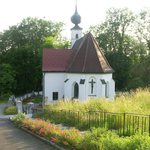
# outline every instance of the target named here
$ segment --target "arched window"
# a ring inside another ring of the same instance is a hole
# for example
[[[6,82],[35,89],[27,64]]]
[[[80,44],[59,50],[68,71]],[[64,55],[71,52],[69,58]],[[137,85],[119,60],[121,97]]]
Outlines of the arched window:
[[[75,83],[74,88],[74,98],[78,98],[79,94],[79,87],[77,83]]]
[[[107,81],[105,85],[105,97],[108,98],[109,96],[109,82]]]
[[[73,98],[79,98],[79,86],[77,82],[74,82],[72,86],[72,94]]]
[[[78,39],[79,38],[77,33],[76,35],[76,39]]]

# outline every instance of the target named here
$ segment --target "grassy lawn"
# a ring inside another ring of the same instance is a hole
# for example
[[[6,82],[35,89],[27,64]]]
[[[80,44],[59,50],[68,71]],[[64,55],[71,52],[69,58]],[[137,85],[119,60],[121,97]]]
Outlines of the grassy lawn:
[[[115,98],[115,100],[101,99],[91,99],[87,101],[80,103],[82,102],[64,101],[59,101],[58,103],[52,104],[51,104],[45,108],[48,110],[66,110],[85,111],[96,111],[115,112],[126,112],[131,113],[146,114],[150,114],[150,89],[146,88],[148,89],[137,89],[136,91],[132,91],[129,93],[123,93]]]
[[[0,104],[4,104],[8,102],[8,100],[1,100],[0,98]]]

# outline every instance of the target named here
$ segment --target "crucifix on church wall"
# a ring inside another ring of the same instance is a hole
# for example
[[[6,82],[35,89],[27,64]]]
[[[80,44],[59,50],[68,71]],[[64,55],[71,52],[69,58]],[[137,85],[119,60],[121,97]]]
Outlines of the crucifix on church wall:
[[[93,94],[94,84],[96,83],[93,79],[89,82],[91,85],[91,94]]]

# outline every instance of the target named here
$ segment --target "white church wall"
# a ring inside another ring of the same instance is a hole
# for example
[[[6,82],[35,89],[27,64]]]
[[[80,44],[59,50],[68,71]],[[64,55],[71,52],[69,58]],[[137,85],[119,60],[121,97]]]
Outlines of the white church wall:
[[[66,77],[66,79],[70,79],[65,83],[65,99],[72,99],[74,96],[73,86],[75,82],[78,84],[79,88],[79,98],[81,101],[87,98],[84,96],[86,95],[85,92],[86,92],[85,88],[85,84],[80,84],[80,79],[85,79],[85,75],[81,74],[76,74],[70,73],[72,74],[67,74]]]
[[[64,95],[64,85],[65,73],[45,73],[45,77],[44,82],[45,87],[44,91],[45,95],[43,96],[48,97],[48,101],[51,102],[49,101],[53,101],[53,92],[58,92],[58,99],[62,99]]]
[[[115,89],[114,91],[115,87],[115,83],[113,79],[111,79],[109,83],[109,97],[110,99],[114,99],[115,93]]]
[[[115,91],[115,87],[114,82],[112,78],[112,74],[81,74],[69,73],[66,75],[66,79],[70,79],[65,83],[65,98],[69,99],[73,98],[73,90],[72,86],[74,82],[77,82],[79,86],[79,99],[82,101],[87,100],[85,99],[96,97],[103,98],[107,97],[109,98],[113,98]],[[92,78],[94,82],[96,82],[93,86],[93,93],[90,93],[91,88],[90,90],[91,83],[89,83],[91,80]],[[80,80],[82,79],[85,79],[85,83],[84,84],[80,84]],[[102,84],[101,79],[105,80],[106,84]]]
[[[79,92],[78,99],[80,99],[80,101],[84,101],[88,99],[88,98],[92,98],[96,97],[101,98],[105,98],[113,99],[115,94],[115,84],[113,79],[112,78],[112,74],[85,74],[77,73],[79,74],[71,73],[46,73],[45,76],[45,83],[44,81],[45,87],[45,97],[48,97],[48,101],[50,102],[53,101],[53,92],[58,92],[58,99],[60,99],[64,98],[69,100],[73,98],[74,96],[74,86],[76,82],[78,84]],[[91,89],[91,82],[93,78],[93,87],[93,93],[90,93]],[[81,79],[85,80],[84,84],[80,84],[80,81]],[[104,80],[106,83],[107,84],[102,84],[102,81],[100,80]]]
[[[107,89],[105,84],[102,84],[101,80],[105,80],[103,81],[108,82],[112,79],[112,74],[87,74],[87,79],[91,78],[93,75],[96,79],[96,83],[97,81],[96,86],[96,91],[97,91],[95,95],[93,97],[105,98],[107,95],[106,94],[106,90],[109,90]],[[93,96],[87,95],[85,96],[87,97],[91,97]],[[88,84],[89,84],[89,82],[85,83]]]

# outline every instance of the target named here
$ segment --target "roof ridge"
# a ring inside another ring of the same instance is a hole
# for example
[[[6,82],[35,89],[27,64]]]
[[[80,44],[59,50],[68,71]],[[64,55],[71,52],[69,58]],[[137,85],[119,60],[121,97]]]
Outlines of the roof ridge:
[[[98,57],[97,49],[97,47],[102,56],[104,60],[110,69],[111,68],[113,70],[105,56],[102,50],[98,44],[96,40],[97,39],[94,39],[93,35],[92,37],[94,42],[94,46],[95,44],[97,46],[96,51]],[[101,66],[105,73],[105,71],[103,65],[102,64]],[[99,58],[98,59],[101,65],[101,62],[102,63]]]
[[[87,36],[88,40],[87,38],[88,42],[86,43],[88,43],[86,47],[85,57],[83,65],[82,72],[85,71],[85,66],[87,58],[88,53],[89,41],[89,36]]]
[[[71,72],[78,73],[76,72],[85,73],[112,73],[113,71],[113,70],[107,60],[102,50],[99,46],[96,40],[90,32],[86,34],[82,38],[76,41],[73,47],[73,53],[72,53],[68,63],[66,71]]]
[[[71,64],[69,65],[67,70],[69,70],[73,64],[78,54],[80,49],[84,42],[86,38],[87,37],[83,38],[83,39],[80,44],[77,50],[76,49],[77,53],[76,51],[74,58],[73,56],[73,60],[71,60]]]

